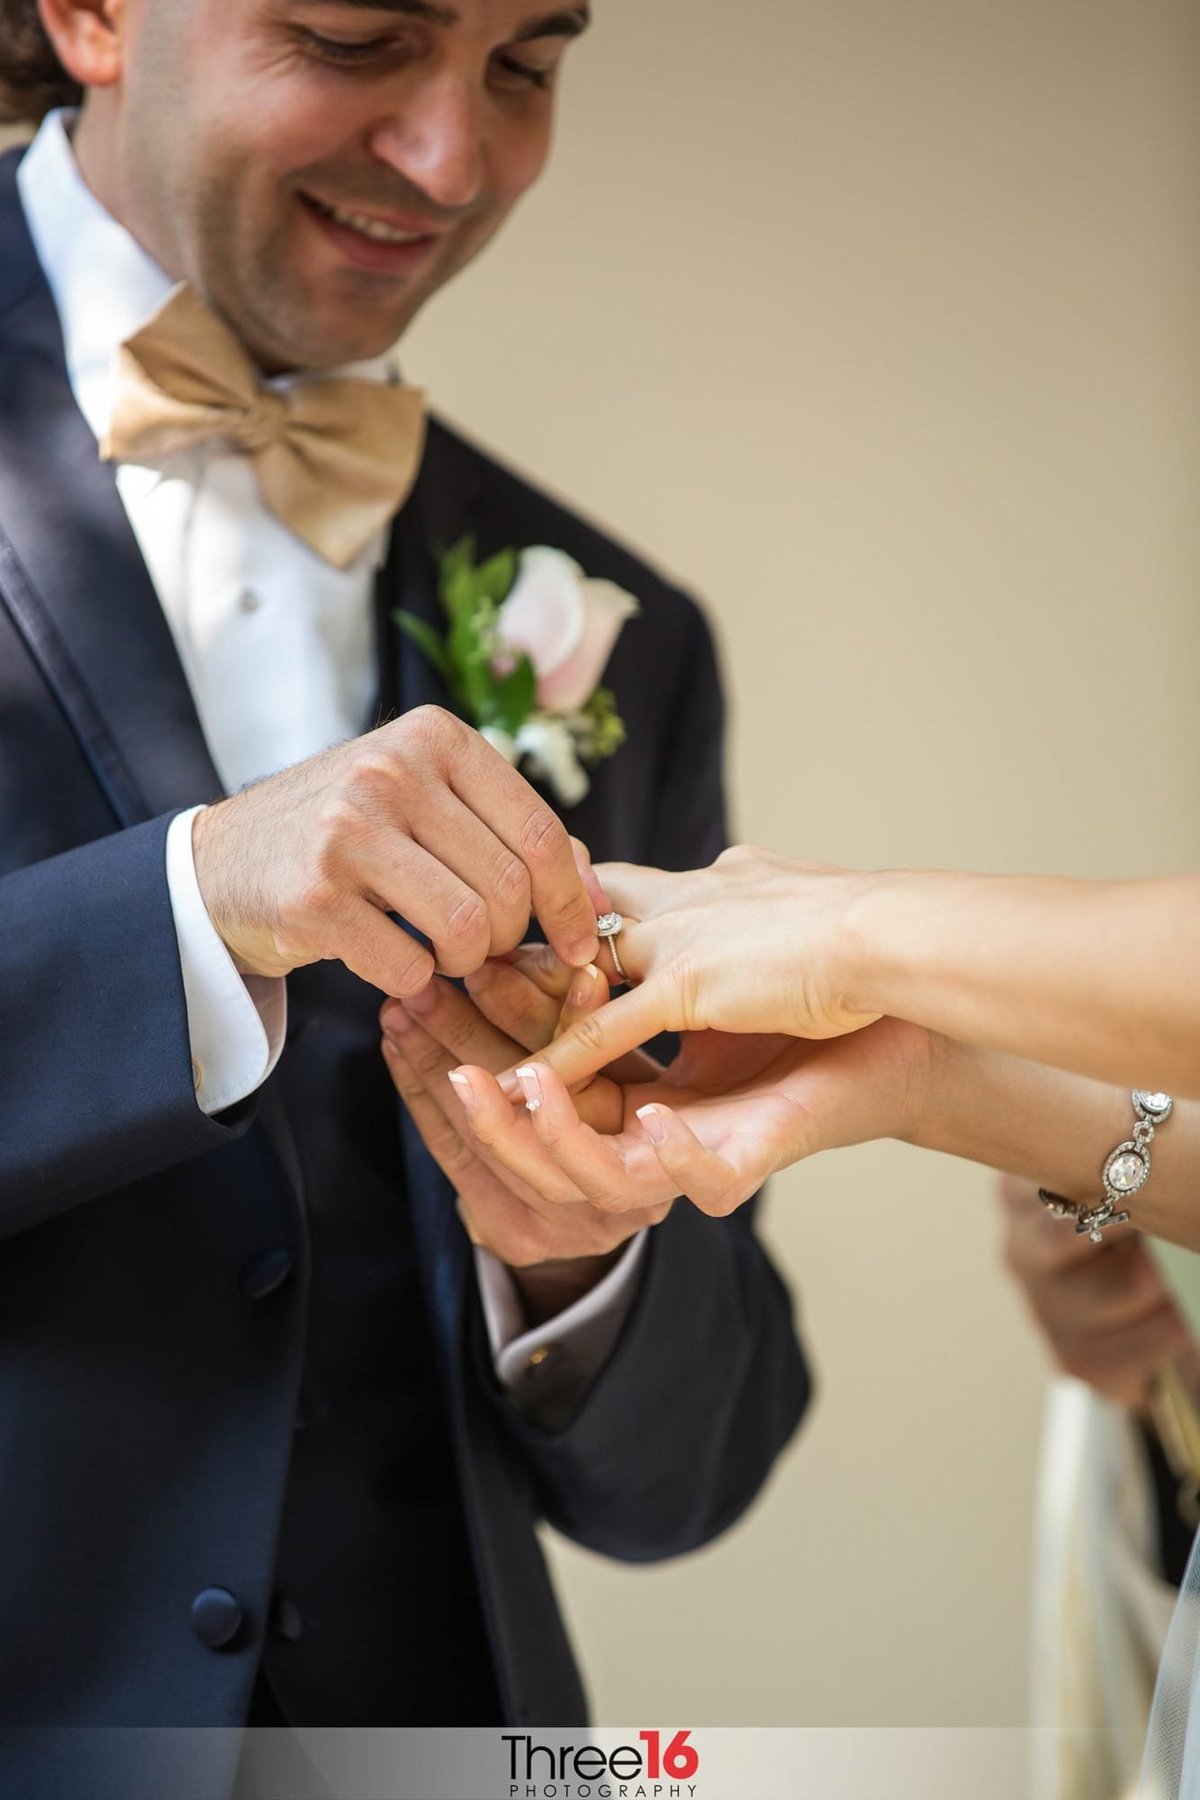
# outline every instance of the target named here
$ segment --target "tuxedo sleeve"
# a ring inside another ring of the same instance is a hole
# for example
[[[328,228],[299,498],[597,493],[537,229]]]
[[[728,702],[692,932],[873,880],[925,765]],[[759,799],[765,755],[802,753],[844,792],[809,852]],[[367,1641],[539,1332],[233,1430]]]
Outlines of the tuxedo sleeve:
[[[731,1524],[753,1500],[805,1411],[810,1395],[810,1376],[795,1330],[791,1297],[754,1230],[754,1203],[727,1219],[713,1220],[681,1200],[664,1223],[650,1233],[634,1302],[608,1361],[567,1417],[539,1409],[533,1396],[539,1373],[550,1388],[559,1384],[550,1356],[530,1373],[529,1400],[521,1409],[506,1403],[507,1429],[517,1438],[550,1524],[591,1549],[633,1562],[668,1557],[700,1546]],[[650,853],[662,866],[701,866],[720,852],[725,836],[722,772],[723,707],[712,639],[695,611],[685,655],[680,656],[658,787],[660,801]]]
[[[176,928],[166,876],[165,848],[170,819],[163,816],[0,878],[0,1113],[0,1235],[9,1236],[106,1191],[129,1185],[229,1141],[250,1117],[248,1106],[210,1120],[197,1106]]]

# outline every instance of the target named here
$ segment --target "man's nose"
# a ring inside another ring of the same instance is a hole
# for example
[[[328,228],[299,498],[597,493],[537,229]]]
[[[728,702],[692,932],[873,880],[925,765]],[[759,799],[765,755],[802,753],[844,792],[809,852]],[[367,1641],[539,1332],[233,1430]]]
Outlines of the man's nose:
[[[374,129],[369,147],[380,160],[399,172],[435,206],[460,211],[478,201],[485,179],[484,97],[462,79],[449,74],[435,81],[425,82],[411,89],[392,115]]]

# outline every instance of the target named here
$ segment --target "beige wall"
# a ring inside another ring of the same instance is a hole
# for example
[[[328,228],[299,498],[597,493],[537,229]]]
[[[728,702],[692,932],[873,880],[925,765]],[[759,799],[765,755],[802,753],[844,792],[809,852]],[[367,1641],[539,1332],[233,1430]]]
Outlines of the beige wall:
[[[1195,88],[1200,21],[1188,0],[802,0],[596,0],[597,28],[570,71],[557,163],[544,190],[483,266],[435,307],[414,337],[409,364],[458,419],[651,552],[705,593],[722,636],[736,706],[732,767],[741,833],[821,858],[1118,873],[1194,866],[1200,742],[1197,512],[1200,117]],[[1006,1722],[1025,1718],[1026,1589],[1043,1360],[1000,1273],[987,1180],[973,1169],[886,1145],[815,1162],[774,1185],[770,1232],[799,1288],[823,1391],[812,1424],[758,1513],[712,1552],[663,1571],[624,1570],[554,1549],[601,1713],[613,1721]]]
[[[736,0],[596,0],[597,24],[569,79],[558,160],[544,191],[481,267],[439,303],[414,337],[408,365],[468,427],[648,550],[706,594],[724,644],[735,704],[732,773],[742,834],[825,858],[1120,873],[1196,866],[1197,666],[1200,125],[1194,88],[1200,23],[1188,0]],[[975,1170],[883,1145],[812,1163],[775,1184],[769,1229],[801,1295],[823,1393],[809,1429],[754,1517],[709,1553],[665,1570],[623,1570],[553,1547],[602,1716],[701,1723],[1008,1722],[1025,1718],[1026,1588],[1043,1361],[996,1266],[988,1181]]]

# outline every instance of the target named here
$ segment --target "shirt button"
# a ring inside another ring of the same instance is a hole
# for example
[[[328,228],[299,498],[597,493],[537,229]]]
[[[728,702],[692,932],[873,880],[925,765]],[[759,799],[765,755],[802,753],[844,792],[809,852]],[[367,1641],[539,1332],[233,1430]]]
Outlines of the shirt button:
[[[214,1650],[227,1647],[237,1635],[243,1624],[244,1615],[242,1606],[229,1590],[218,1587],[210,1587],[200,1592],[193,1601],[191,1611],[193,1627],[196,1635],[203,1644]]]
[[[263,1251],[252,1257],[243,1267],[238,1277],[238,1288],[243,1297],[257,1301],[265,1298],[277,1290],[289,1279],[294,1267],[295,1259],[291,1250],[282,1247]]]
[[[252,614],[258,611],[262,604],[261,598],[253,589],[243,589],[240,593],[238,599],[238,607],[240,612],[246,615]]]
[[[544,1365],[550,1358],[553,1350],[548,1346],[540,1346],[530,1353],[528,1360],[529,1368],[536,1369]]]

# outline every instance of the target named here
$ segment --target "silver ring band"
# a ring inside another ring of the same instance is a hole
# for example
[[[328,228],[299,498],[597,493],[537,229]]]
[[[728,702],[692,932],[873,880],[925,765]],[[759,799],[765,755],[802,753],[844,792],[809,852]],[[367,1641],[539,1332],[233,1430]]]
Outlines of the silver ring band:
[[[607,942],[614,969],[621,982],[628,985],[629,978],[622,964],[617,944],[617,939],[625,924],[623,916],[616,911],[603,914],[597,919],[596,930],[601,940]]]

